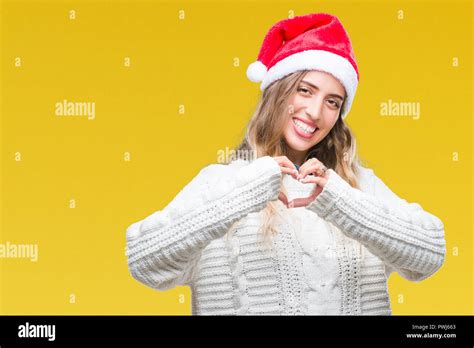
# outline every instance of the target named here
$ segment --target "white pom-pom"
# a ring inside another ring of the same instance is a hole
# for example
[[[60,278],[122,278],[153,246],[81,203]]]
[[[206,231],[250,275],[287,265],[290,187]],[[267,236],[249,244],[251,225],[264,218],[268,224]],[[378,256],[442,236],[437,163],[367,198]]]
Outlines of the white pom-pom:
[[[263,63],[259,61],[255,61],[248,66],[247,71],[246,73],[248,78],[253,82],[261,82],[265,76],[267,72],[267,68],[266,67]]]

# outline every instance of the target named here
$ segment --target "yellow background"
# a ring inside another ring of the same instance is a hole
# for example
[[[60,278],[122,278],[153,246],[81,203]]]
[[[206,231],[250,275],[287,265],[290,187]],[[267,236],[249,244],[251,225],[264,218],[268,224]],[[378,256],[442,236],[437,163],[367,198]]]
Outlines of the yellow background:
[[[456,1],[391,2],[357,1],[271,1],[162,2],[158,1],[5,1],[1,2],[2,176],[1,243],[39,244],[39,260],[0,258],[1,274],[0,314],[190,314],[190,290],[186,286],[159,293],[135,281],[128,272],[125,254],[125,228],[167,205],[182,187],[194,177],[203,166],[217,161],[217,151],[237,145],[260,95],[259,85],[246,80],[246,67],[256,59],[262,40],[271,25],[288,16],[327,11],[338,16],[351,37],[361,77],[353,107],[346,120],[356,136],[360,156],[395,193],[441,218],[445,224],[448,254],[444,266],[431,278],[414,284],[393,273],[389,281],[393,314],[473,314],[472,253],[472,3]],[[55,116],[55,103],[65,100],[96,102],[96,118]],[[380,104],[389,100],[421,103],[421,116],[418,121],[408,117],[381,117]],[[131,67],[124,66],[125,57],[130,57]],[[124,161],[124,153],[129,152],[131,161]],[[15,58],[21,57],[21,66],[15,66]],[[458,58],[459,66],[452,66],[454,56]],[[70,208],[70,199],[75,199],[76,207]],[[71,10],[75,11],[76,19],[70,19]],[[21,161],[14,160],[17,153],[21,153]],[[179,18],[181,9],[185,20]]]

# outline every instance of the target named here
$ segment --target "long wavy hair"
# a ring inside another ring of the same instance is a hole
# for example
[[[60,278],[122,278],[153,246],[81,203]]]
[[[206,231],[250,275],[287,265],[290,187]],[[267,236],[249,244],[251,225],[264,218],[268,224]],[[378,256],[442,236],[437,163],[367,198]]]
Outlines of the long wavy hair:
[[[296,92],[300,82],[310,70],[302,70],[291,74],[274,82],[265,89],[253,115],[248,123],[244,138],[234,151],[237,155],[236,158],[241,158],[252,161],[253,159],[265,156],[286,156],[288,147],[284,139],[283,132],[290,116],[289,109],[289,98]],[[359,188],[358,175],[358,167],[361,163],[356,150],[356,141],[350,129],[339,115],[338,119],[332,129],[322,140],[307,151],[304,162],[313,157],[325,164],[327,168],[331,168],[354,188]],[[285,205],[279,201],[271,201],[263,210],[264,219],[259,231],[263,237],[266,245],[271,247],[271,239],[277,232],[273,225],[274,219],[278,216],[284,218]],[[227,235],[228,239],[234,232],[240,221],[236,221],[231,227]],[[286,193],[283,184],[280,191]],[[346,104],[343,103],[340,113]],[[231,163],[235,158],[226,162]]]

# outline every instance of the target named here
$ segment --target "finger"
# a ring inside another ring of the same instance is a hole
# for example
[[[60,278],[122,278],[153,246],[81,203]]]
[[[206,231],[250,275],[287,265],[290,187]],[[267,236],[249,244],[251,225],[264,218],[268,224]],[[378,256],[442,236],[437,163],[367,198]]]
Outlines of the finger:
[[[298,171],[293,163],[285,156],[277,156],[275,158],[279,164],[282,169],[282,171],[283,173],[291,175],[296,179],[298,172]],[[291,171],[284,171],[283,167],[284,168],[286,168]]]
[[[296,169],[290,169],[286,167],[280,167],[282,172],[282,173],[290,175],[294,178],[296,179],[297,178],[298,172]]]
[[[315,158],[313,157],[309,159],[301,165],[300,170],[301,173],[301,170],[306,168],[314,162]]]
[[[306,178],[307,176],[307,175],[315,173],[315,172],[320,166],[320,164],[315,162],[311,165],[309,165],[304,168],[299,172],[300,174],[300,178]]]
[[[289,203],[288,202],[286,195],[283,192],[279,192],[278,199],[285,203]]]
[[[288,201],[286,195],[282,192],[280,192],[278,198],[281,201],[288,207]]]
[[[280,163],[289,168],[292,168],[297,169],[295,164],[286,157],[288,156],[278,156]]]
[[[314,183],[320,186],[324,187],[326,184],[328,180],[328,179],[323,177],[317,176],[307,176],[300,181],[303,183]]]
[[[298,169],[295,164],[291,161],[285,156],[284,155],[282,161],[286,167],[293,169],[297,171],[298,171]]]
[[[300,170],[300,178],[303,178],[310,174],[313,174],[318,175],[318,173],[324,166],[325,165],[321,162],[317,160],[316,159],[313,163]]]
[[[306,177],[311,171],[317,163],[317,161],[313,159],[310,160],[304,163],[304,164],[301,168],[300,166],[299,175],[299,179]]]
[[[290,203],[294,208],[299,207],[303,207],[309,204],[314,199],[312,199],[309,197],[305,198],[297,198],[291,201]]]
[[[294,207],[299,207],[306,206],[315,200],[318,195],[323,191],[323,186],[317,185],[310,196],[302,198],[297,198],[295,199],[291,202],[289,203],[292,203]]]

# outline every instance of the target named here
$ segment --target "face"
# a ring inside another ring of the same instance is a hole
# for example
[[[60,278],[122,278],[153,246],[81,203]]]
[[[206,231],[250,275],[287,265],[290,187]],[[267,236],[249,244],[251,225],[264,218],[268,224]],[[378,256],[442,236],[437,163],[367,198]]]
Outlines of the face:
[[[290,97],[288,111],[289,115],[288,120],[283,133],[284,138],[290,150],[288,157],[295,163],[301,165],[308,149],[320,142],[330,131],[338,119],[343,101],[345,97],[345,90],[342,84],[334,77],[328,73],[314,70],[307,73],[297,87],[297,91]]]

